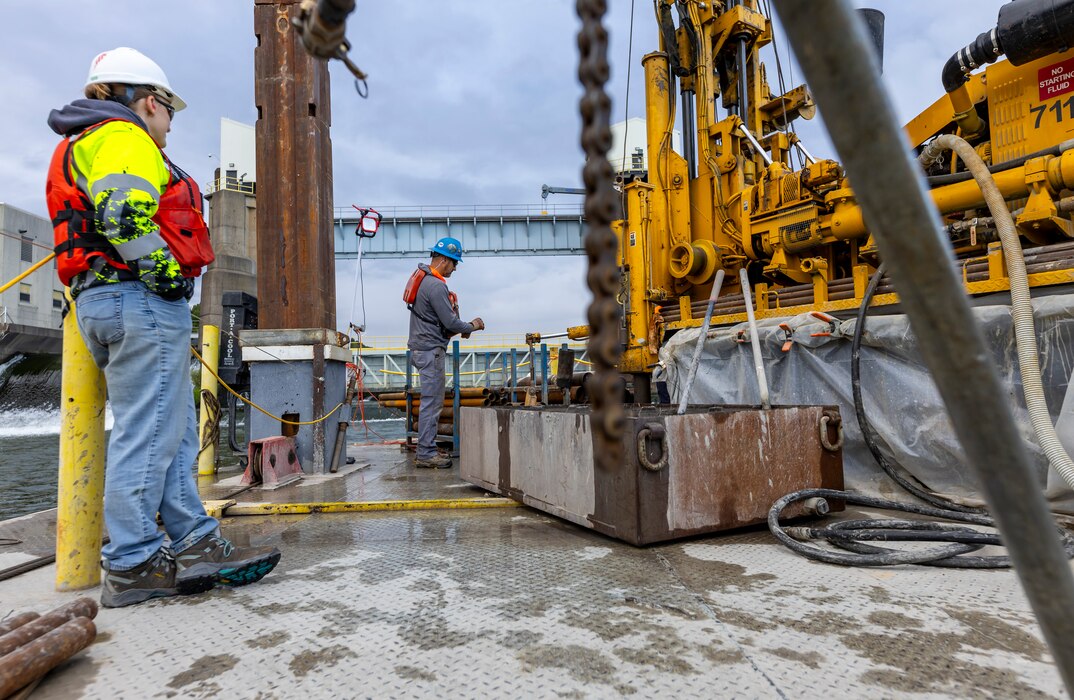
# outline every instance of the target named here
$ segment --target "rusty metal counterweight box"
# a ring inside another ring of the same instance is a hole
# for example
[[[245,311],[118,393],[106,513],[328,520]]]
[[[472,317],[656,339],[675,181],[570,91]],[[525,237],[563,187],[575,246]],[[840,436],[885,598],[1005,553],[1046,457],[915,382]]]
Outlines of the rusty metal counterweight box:
[[[511,407],[468,407],[461,410],[461,475],[466,481],[596,531],[638,545],[763,523],[773,502],[792,491],[809,488],[843,489],[840,417],[836,406],[782,406],[766,410],[753,406],[690,406],[684,415],[676,415],[674,406],[628,406],[624,445],[624,463],[611,473],[594,466],[589,406]],[[789,508],[789,516],[802,513]]]

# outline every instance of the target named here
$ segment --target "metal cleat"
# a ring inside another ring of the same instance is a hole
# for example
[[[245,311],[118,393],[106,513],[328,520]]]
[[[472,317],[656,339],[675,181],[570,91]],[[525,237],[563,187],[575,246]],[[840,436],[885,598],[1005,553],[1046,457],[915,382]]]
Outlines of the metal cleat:
[[[298,460],[294,437],[277,436],[250,441],[248,448],[248,465],[241,480],[242,484],[259,485],[265,488],[276,488],[302,478],[303,472]]]

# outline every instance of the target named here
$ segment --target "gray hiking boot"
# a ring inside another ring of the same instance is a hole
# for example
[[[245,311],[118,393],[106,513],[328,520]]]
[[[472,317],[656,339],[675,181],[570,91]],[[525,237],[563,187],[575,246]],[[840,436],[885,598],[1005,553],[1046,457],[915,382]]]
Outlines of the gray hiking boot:
[[[210,589],[212,584],[206,586],[197,582],[186,584],[180,584],[177,579],[177,566],[170,554],[162,548],[145,562],[129,570],[113,570],[104,564],[105,574],[102,588],[101,601],[102,607],[115,608],[140,603],[153,598],[199,593]]]
[[[414,463],[415,468],[427,468],[448,469],[453,466],[453,461],[451,457],[446,455],[436,454],[438,455],[428,458],[417,458]]]
[[[272,571],[282,556],[276,547],[236,547],[226,539],[210,534],[174,556],[178,568],[177,581],[179,586],[201,586],[219,584],[227,586],[241,586],[256,582]]]

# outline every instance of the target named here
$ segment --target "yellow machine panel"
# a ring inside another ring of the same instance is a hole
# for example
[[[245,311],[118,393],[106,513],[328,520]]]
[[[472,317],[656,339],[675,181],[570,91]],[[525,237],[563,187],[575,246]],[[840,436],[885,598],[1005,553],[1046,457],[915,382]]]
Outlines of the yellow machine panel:
[[[1015,67],[1005,60],[986,69],[986,80],[988,99],[988,117],[991,135],[992,163],[1001,163],[1042,150],[1074,137],[1074,50],[1049,56],[1026,65]]]

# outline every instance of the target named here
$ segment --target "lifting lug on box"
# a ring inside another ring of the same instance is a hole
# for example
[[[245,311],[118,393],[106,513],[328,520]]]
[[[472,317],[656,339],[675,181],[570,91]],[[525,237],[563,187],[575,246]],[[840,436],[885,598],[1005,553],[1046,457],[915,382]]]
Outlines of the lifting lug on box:
[[[637,449],[639,462],[643,468],[649,471],[657,472],[668,466],[668,451],[666,441],[666,431],[662,424],[653,422],[646,424],[637,434]],[[648,444],[650,440],[657,442],[660,451],[659,457],[655,462],[650,460],[648,454]]]
[[[819,423],[819,434],[821,444],[825,450],[832,452],[837,452],[842,448],[844,440],[844,433],[840,417],[825,414],[821,416]],[[836,430],[836,439],[834,443],[830,441],[828,435],[830,426]]]

